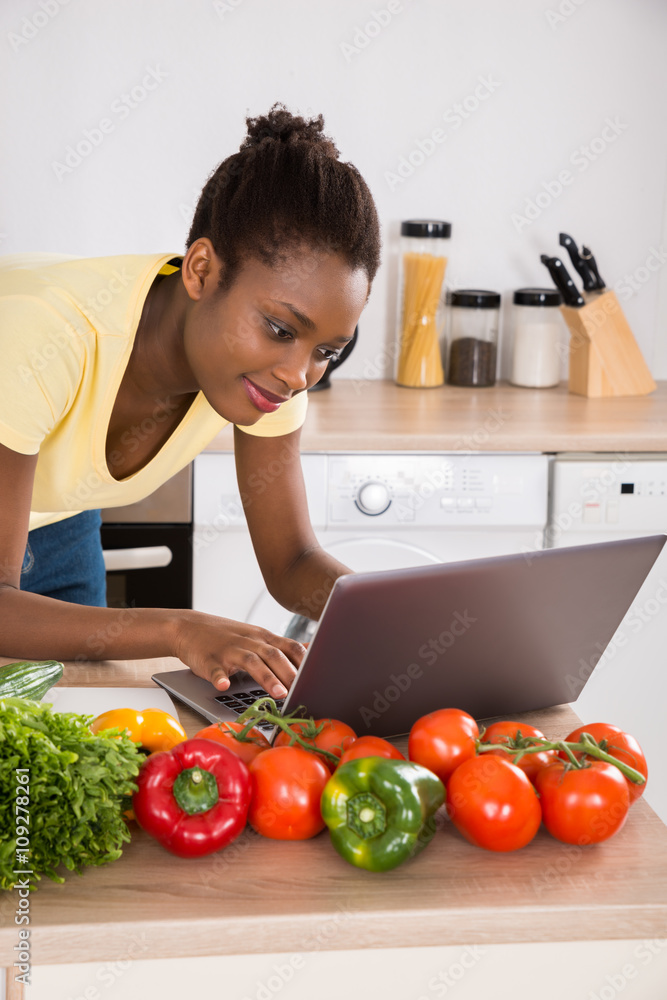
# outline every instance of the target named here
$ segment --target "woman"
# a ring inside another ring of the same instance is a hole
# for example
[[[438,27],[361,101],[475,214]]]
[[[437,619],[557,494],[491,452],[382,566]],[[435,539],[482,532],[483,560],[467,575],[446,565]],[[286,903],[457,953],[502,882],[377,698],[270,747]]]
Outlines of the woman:
[[[233,672],[244,668],[273,696],[284,697],[304,653],[302,645],[258,627],[188,610],[145,609],[119,610],[104,607],[104,570],[99,539],[99,508],[131,503],[148,494],[191,460],[226,423],[233,423],[238,482],[256,555],[269,591],[284,607],[318,617],[335,578],[350,571],[319,547],[309,522],[297,444],[306,409],[306,390],[321,378],[329,361],[351,339],[380,261],[378,215],[366,184],[353,166],[339,161],[336,146],[323,133],[322,117],[307,122],[275,104],[267,116],[247,120],[248,133],[239,150],[216,169],[202,191],[182,259],[171,254],[85,259],[23,255],[5,258],[0,269],[0,339],[3,371],[0,398],[0,652],[22,658],[135,658],[174,655],[224,691]],[[278,460],[281,470],[267,490],[260,470]]]

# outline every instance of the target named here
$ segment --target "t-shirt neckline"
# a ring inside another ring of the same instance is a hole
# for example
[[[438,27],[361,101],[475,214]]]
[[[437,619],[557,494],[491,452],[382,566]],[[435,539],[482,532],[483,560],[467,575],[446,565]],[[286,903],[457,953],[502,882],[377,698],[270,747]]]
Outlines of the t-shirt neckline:
[[[119,485],[124,485],[137,482],[139,478],[153,469],[168,448],[172,448],[175,440],[187,427],[206,401],[200,389],[182,419],[157,452],[148,462],[135,472],[119,480],[111,474],[107,463],[106,448],[110,419],[134,344],[140,319],[148,292],[155,278],[165,266],[176,260],[182,261],[182,257],[171,253],[160,256],[153,261],[143,277],[142,285],[136,294],[128,318],[128,322],[131,332],[127,339],[125,349],[116,366],[111,386],[107,393],[106,399],[98,423],[101,428],[101,442],[99,436],[96,443],[97,457],[96,465],[106,482]]]

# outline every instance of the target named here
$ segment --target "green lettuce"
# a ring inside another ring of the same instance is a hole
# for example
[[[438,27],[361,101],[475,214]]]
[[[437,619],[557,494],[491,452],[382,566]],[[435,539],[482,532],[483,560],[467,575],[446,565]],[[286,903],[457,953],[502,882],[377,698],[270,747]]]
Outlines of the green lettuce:
[[[123,800],[137,789],[133,781],[144,757],[129,738],[116,729],[93,735],[89,728],[92,716],[54,712],[50,705],[17,698],[0,699],[0,889],[10,889],[22,876],[14,870],[31,869],[31,888],[43,874],[57,882],[65,882],[57,870],[60,866],[79,873],[87,865],[102,865],[120,858],[123,844],[131,838],[122,812],[128,805]],[[28,847],[17,845],[17,828],[21,825],[27,826]],[[17,769],[27,769],[28,783],[22,786],[17,782]],[[17,803],[17,796],[27,795],[29,818]],[[27,857],[17,862],[25,850]]]

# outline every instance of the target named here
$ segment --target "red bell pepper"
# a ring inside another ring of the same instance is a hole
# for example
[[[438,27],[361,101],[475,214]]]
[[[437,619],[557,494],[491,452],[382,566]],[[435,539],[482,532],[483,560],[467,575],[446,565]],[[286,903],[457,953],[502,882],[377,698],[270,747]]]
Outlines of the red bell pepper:
[[[210,740],[193,738],[182,742],[169,751],[154,754],[145,761],[136,780],[138,789],[133,796],[133,808],[138,824],[173,854],[182,857],[200,857],[222,849],[234,840],[244,829],[251,797],[251,779],[246,765],[230,749]]]

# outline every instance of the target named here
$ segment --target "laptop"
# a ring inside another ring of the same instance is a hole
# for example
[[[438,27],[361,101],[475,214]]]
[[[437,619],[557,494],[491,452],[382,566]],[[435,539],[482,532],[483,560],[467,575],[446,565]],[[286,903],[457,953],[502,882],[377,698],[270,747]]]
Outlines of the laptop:
[[[445,706],[463,709],[478,720],[536,710],[575,700],[625,615],[667,540],[667,534],[396,570],[351,574],[337,579],[281,711],[286,715],[302,704],[314,718],[331,717],[347,722],[359,735],[395,736],[407,733],[418,717]],[[154,674],[153,681],[212,721],[233,719],[264,692],[248,674],[233,675],[229,690],[222,692],[187,669]]]

